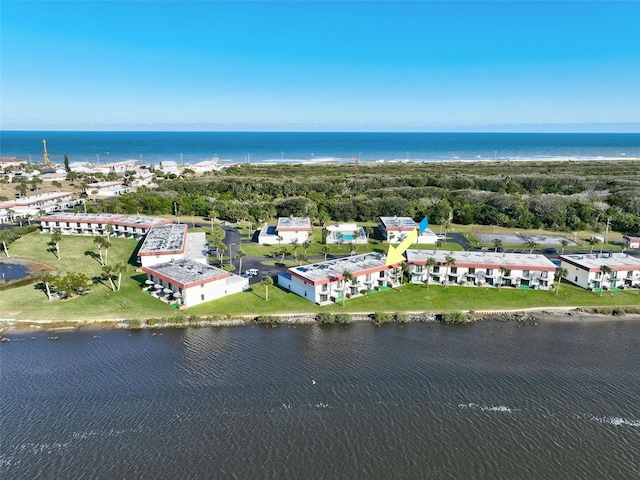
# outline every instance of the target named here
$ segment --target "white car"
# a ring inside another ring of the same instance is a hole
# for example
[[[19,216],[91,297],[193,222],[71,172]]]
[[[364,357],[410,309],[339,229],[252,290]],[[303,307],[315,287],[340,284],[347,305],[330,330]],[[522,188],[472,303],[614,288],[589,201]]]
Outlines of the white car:
[[[256,276],[259,274],[259,270],[257,269],[247,269],[245,273],[251,277]]]

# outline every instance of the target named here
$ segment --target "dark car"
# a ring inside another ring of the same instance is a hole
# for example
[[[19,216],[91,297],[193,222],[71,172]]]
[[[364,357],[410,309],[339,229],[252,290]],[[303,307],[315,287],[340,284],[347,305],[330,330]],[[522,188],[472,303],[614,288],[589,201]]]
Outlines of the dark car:
[[[544,253],[549,254],[554,254],[558,252],[556,248],[547,248],[543,250]]]

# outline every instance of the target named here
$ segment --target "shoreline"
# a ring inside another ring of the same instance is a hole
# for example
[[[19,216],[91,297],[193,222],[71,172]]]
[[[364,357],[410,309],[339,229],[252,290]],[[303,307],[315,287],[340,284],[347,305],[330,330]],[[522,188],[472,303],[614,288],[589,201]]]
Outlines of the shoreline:
[[[142,321],[135,326],[129,323],[131,319],[95,319],[62,321],[56,320],[0,319],[0,338],[7,338],[5,334],[29,334],[39,332],[47,332],[71,330],[155,330],[171,328],[202,328],[241,327],[259,324],[274,327],[281,325],[306,325],[323,324],[317,320],[317,314],[304,314],[289,313],[267,315],[269,321],[260,321],[260,316],[240,316],[228,319],[198,319],[177,324],[158,320],[151,325]],[[462,325],[489,322],[515,322],[536,326],[540,323],[605,323],[621,321],[640,321],[640,314],[633,313],[621,315],[613,315],[586,311],[578,306],[559,309],[526,309],[503,311],[465,312],[470,318]],[[440,320],[442,313],[434,312],[407,312],[407,321],[393,321],[378,323],[373,319],[374,312],[349,313],[349,321],[344,323],[370,323],[376,326],[384,324],[435,323],[447,323]],[[337,324],[340,322],[331,322],[326,325]]]

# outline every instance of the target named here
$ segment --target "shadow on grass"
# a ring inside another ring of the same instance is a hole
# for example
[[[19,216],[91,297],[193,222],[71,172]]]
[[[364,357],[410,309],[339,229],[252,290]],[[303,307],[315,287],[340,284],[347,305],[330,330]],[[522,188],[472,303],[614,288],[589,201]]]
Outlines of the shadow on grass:
[[[84,255],[90,257],[101,265],[102,265],[100,257],[98,253],[88,250],[84,252]]]

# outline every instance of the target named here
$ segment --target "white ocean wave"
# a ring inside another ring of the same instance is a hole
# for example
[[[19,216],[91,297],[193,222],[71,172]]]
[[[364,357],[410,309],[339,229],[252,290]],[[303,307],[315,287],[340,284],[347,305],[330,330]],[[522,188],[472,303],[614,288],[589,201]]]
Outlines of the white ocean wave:
[[[467,404],[458,404],[458,407],[461,408],[476,409],[481,411],[485,411],[507,413],[511,413],[516,410],[509,407],[501,405],[495,406],[489,406],[473,403],[469,403]]]
[[[604,423],[616,426],[623,426],[640,427],[640,420],[630,420],[618,417],[606,417],[590,416],[591,420],[598,423]]]

